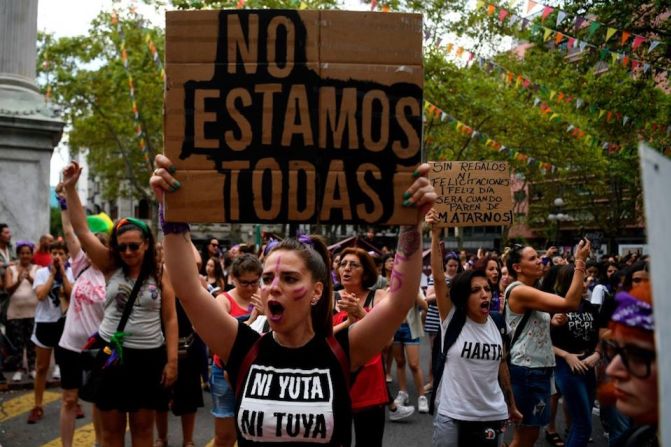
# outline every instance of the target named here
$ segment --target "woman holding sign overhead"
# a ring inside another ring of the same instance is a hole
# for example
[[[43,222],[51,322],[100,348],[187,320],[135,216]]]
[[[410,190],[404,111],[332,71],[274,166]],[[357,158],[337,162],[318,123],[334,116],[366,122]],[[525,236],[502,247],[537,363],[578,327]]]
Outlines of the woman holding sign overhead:
[[[407,191],[405,206],[417,207],[416,224],[401,228],[395,268],[389,293],[363,320],[333,336],[331,323],[332,289],[327,248],[319,237],[302,236],[297,239],[286,239],[271,249],[265,258],[260,295],[271,330],[263,337],[227,313],[200,287],[196,265],[190,248],[188,224],[161,222],[165,237],[166,263],[173,276],[176,292],[194,326],[213,352],[224,360],[236,395],[236,424],[239,446],[258,445],[274,445],[279,442],[308,445],[350,446],[351,442],[351,404],[348,391],[350,373],[357,370],[386,345],[414,302],[421,272],[421,236],[419,227],[422,216],[432,205],[436,196],[426,177],[428,166],[422,165],[415,173],[416,179]],[[176,171],[170,160],[160,154],[156,159],[157,168],[150,180],[159,200],[181,186],[171,174]]]

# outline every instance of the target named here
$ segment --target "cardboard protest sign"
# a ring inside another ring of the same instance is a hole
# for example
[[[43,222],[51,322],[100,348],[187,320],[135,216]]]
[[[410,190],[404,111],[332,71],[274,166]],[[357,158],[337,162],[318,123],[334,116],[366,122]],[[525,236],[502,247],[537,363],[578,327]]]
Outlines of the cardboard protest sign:
[[[421,160],[422,106],[422,29],[421,14],[388,14],[333,11],[253,10],[225,10],[221,11],[173,11],[166,14],[165,153],[175,164],[181,189],[166,196],[167,220],[201,222],[324,222],[378,224],[405,224],[416,220],[416,210],[402,206],[403,194],[413,181],[412,174]]]
[[[509,167],[507,162],[491,161],[436,161],[430,162],[431,168],[429,174],[429,178],[436,191],[438,198],[434,206],[438,213],[439,226],[448,227],[487,226],[500,226],[512,224],[512,199]]]

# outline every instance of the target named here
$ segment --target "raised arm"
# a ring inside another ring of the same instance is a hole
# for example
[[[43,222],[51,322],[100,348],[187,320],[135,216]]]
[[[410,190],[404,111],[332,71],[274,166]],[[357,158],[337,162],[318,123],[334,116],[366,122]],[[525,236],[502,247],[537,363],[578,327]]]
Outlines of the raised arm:
[[[89,230],[84,210],[75,187],[81,173],[81,168],[76,162],[72,162],[63,170],[63,185],[67,202],[69,217],[71,223],[76,237],[91,261],[100,271],[107,272],[114,269],[114,262],[109,248],[107,247]]]
[[[180,301],[196,331],[212,351],[227,361],[237,333],[238,323],[236,319],[228,314],[224,309],[201,285],[190,234],[184,224],[178,224],[166,223],[161,221],[165,236],[163,241],[164,245],[165,261],[176,296]],[[162,202],[165,192],[177,190],[176,181],[170,172],[174,172],[171,161],[163,155],[158,155],[155,160],[157,168],[150,180],[151,186],[155,193],[158,200]]]
[[[570,287],[565,298],[554,294],[544,292],[532,287],[523,285],[513,289],[510,294],[510,301],[511,309],[517,313],[522,313],[528,309],[537,310],[554,313],[572,311],[577,310],[580,304],[584,287],[585,269],[585,262],[591,250],[591,245],[589,240],[584,240],[579,243],[576,255],[576,265],[575,270]]]
[[[442,229],[438,227],[437,212],[433,209],[427,213],[425,221],[431,226],[431,265],[434,281],[434,292],[435,298],[439,312],[441,322],[446,319],[452,307],[452,302],[449,296],[449,292],[446,281],[442,251],[440,245],[440,236]]]
[[[436,195],[427,178],[429,166],[425,164],[417,169],[418,177],[408,190],[408,205],[418,207],[417,224],[401,227],[396,255],[387,298],[382,300],[367,316],[353,325],[349,330],[350,352],[350,357],[352,369],[356,369],[382,350],[397,329],[404,320],[410,307],[414,304],[419,287],[422,263],[422,250],[420,226],[422,217],[434,203]]]
[[[81,250],[81,246],[78,239],[75,234],[74,229],[71,223],[69,216],[69,211],[67,208],[67,203],[65,197],[63,197],[65,205],[61,205],[61,216],[64,238],[68,248],[68,251],[72,259],[76,258]],[[57,193],[60,193],[59,188],[60,186],[62,191],[62,188],[60,184],[57,188]]]

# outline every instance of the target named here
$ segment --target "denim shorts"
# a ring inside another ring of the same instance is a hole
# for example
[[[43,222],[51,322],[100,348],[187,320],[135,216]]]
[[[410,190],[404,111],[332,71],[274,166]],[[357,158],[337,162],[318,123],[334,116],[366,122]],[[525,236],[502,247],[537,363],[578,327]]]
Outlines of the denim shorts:
[[[394,333],[394,343],[398,343],[408,345],[416,344],[420,344],[420,338],[411,338],[411,334],[409,326],[407,323],[402,323],[398,330]]]
[[[553,368],[532,368],[514,365],[510,364],[509,367],[512,385],[516,406],[523,415],[523,419],[520,425],[538,427],[547,425],[550,420],[550,406],[551,384],[553,373]]]
[[[213,362],[211,369],[210,386],[213,403],[213,407],[210,413],[217,418],[223,418],[234,417],[235,411],[235,398],[234,391],[228,381],[224,376],[224,370],[218,366]]]

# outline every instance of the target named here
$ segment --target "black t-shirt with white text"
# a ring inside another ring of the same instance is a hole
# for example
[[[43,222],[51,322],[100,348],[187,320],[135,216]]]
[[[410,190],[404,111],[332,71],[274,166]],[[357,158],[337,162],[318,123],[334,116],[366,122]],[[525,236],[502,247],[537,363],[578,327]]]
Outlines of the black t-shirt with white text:
[[[583,299],[580,304],[579,309],[575,312],[570,312],[566,313],[567,319],[567,323],[559,327],[551,326],[552,345],[570,353],[584,353],[589,354],[593,353],[598,342],[598,318],[599,312],[597,307],[588,301]]]
[[[279,345],[270,334],[261,340],[257,357],[252,363],[241,385],[241,395],[236,397],[236,424],[239,447],[283,444],[301,446],[351,446],[351,404],[349,394],[341,365],[324,338],[315,337],[301,348],[287,348]],[[244,324],[239,324],[238,332],[226,366],[234,390],[237,382],[238,372],[248,352],[260,335]],[[348,330],[344,330],[335,335],[347,358],[349,354]]]

